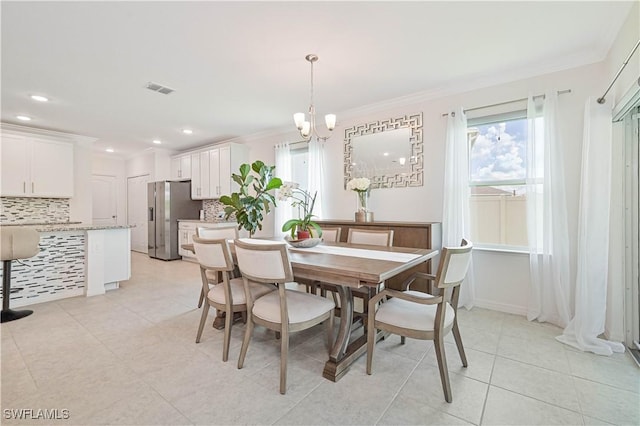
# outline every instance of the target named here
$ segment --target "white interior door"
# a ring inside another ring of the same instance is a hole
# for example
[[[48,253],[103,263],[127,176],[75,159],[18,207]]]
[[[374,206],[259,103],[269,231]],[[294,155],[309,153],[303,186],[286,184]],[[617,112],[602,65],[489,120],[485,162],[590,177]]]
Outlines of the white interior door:
[[[147,184],[149,180],[149,175],[143,175],[141,176],[131,177],[127,179],[127,214],[128,224],[132,226],[131,233],[131,250],[146,253],[148,252],[147,240],[148,236],[147,231],[148,227],[147,214]]]
[[[94,224],[107,225],[117,225],[117,209],[116,186],[116,177],[109,175],[92,175],[92,221]]]

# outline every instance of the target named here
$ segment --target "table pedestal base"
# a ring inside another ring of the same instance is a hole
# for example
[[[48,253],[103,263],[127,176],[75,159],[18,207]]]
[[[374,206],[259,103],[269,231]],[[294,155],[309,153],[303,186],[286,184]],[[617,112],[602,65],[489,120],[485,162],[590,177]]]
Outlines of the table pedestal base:
[[[338,286],[337,291],[340,298],[340,323],[338,335],[335,343],[330,353],[329,359],[325,364],[323,372],[323,377],[329,380],[336,382],[347,373],[351,365],[361,356],[366,352],[367,348],[366,317],[366,306],[364,315],[361,318],[362,322],[360,325],[360,319],[354,324],[353,305],[353,300],[351,288],[346,286]],[[354,325],[357,327],[364,326],[365,330],[364,334],[350,343],[349,342]],[[384,333],[378,332],[376,336],[376,342],[384,337]]]

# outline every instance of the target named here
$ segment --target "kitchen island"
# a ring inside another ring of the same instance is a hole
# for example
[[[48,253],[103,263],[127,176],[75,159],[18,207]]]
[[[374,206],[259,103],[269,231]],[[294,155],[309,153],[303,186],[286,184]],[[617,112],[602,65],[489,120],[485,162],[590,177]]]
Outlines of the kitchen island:
[[[40,233],[39,252],[36,256],[19,262],[14,261],[12,267],[12,281],[11,306],[18,307],[75,296],[91,296],[103,294],[108,290],[117,288],[120,281],[129,279],[131,275],[130,225],[97,225],[77,223],[58,223],[56,224],[13,224],[0,226],[0,233],[3,227],[16,226],[29,226]],[[20,287],[22,291],[14,291]]]

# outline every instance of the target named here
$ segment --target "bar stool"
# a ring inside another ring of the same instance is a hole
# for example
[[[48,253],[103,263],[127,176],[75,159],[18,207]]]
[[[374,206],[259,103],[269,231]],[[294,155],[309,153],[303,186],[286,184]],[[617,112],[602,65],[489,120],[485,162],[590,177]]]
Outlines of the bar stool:
[[[34,312],[30,310],[13,310],[9,309],[10,303],[11,269],[12,260],[25,259],[35,256],[39,251],[39,233],[32,228],[22,227],[4,227],[0,232],[1,245],[0,243],[0,257],[3,262],[3,280],[2,293],[3,299],[0,323],[3,323],[19,319],[28,316]]]

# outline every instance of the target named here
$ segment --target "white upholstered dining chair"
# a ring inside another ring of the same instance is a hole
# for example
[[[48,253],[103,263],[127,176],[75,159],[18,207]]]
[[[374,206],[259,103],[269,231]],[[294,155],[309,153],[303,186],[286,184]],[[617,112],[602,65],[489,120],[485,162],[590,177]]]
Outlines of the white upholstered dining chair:
[[[336,227],[326,227],[321,227],[322,233],[321,237],[323,242],[336,243],[340,242],[342,228],[338,226]],[[326,289],[322,289],[322,284],[318,281],[309,281],[301,283],[306,286],[306,291],[314,294],[318,294],[319,289],[322,296],[326,296]],[[334,293],[334,303],[338,303]],[[314,230],[312,230],[313,237],[316,237]]]
[[[225,313],[225,321],[223,351],[223,362],[228,360],[231,330],[235,312],[245,312],[247,308],[244,284],[242,278],[233,278],[231,274],[235,267],[230,251],[227,239],[203,239],[196,236],[193,240],[195,253],[200,266],[203,292],[206,296],[206,303],[203,309],[195,343],[199,343],[208,314],[210,306]],[[249,287],[252,297],[259,297],[276,289],[274,286],[265,286],[249,282]],[[216,277],[219,273],[223,276],[221,281],[209,288],[210,282],[206,273],[213,273]]]
[[[467,361],[457,322],[457,309],[460,285],[466,277],[471,260],[472,244],[463,239],[460,247],[447,247],[443,248],[437,274],[417,273],[405,283],[408,287],[415,278],[419,277],[430,281],[429,294],[408,289],[404,291],[385,289],[369,300],[368,313],[367,348],[367,374],[371,374],[376,329],[402,336],[401,340],[403,344],[406,337],[425,340],[433,340],[446,402],[452,402],[452,394],[445,355],[444,336],[452,330],[463,366],[467,368]],[[392,297],[384,302],[376,308],[377,302],[388,297]]]
[[[394,230],[382,230],[349,228],[347,242],[353,244],[359,244],[383,246],[393,246],[393,240]]]
[[[280,381],[280,394],[286,394],[287,361],[290,333],[310,328],[322,322],[326,322],[328,347],[332,345],[334,303],[328,299],[312,294],[286,289],[284,284],[293,282],[293,274],[285,243],[274,243],[269,241],[248,239],[239,239],[234,242],[237,260],[244,282],[247,301],[248,319],[244,338],[237,368],[243,367],[254,325],[259,325],[280,333],[281,344]],[[251,281],[266,284],[276,284],[279,289],[255,299],[249,291]]]
[[[203,239],[222,239],[233,240],[238,238],[238,228],[234,225],[226,226],[214,228],[200,227],[196,227],[196,236]],[[211,271],[206,271],[207,276],[210,286],[217,284],[219,279],[218,274]],[[206,293],[202,290],[199,297],[198,308],[201,307]],[[237,270],[232,272],[232,276],[238,276]]]
[[[347,243],[392,247],[394,231],[392,230],[365,229],[355,228],[349,228],[348,232]],[[363,299],[363,304],[362,308],[363,312],[371,296],[373,289],[370,287],[364,287],[360,288],[352,289],[353,296]],[[329,290],[335,291],[335,287],[323,285],[320,287],[324,290],[328,289]],[[379,291],[384,287],[384,283],[382,283],[374,290]],[[334,291],[333,295],[335,301],[337,300]]]
[[[321,237],[324,242],[340,242],[341,233],[342,229],[341,227],[321,227],[322,231],[322,237]]]

